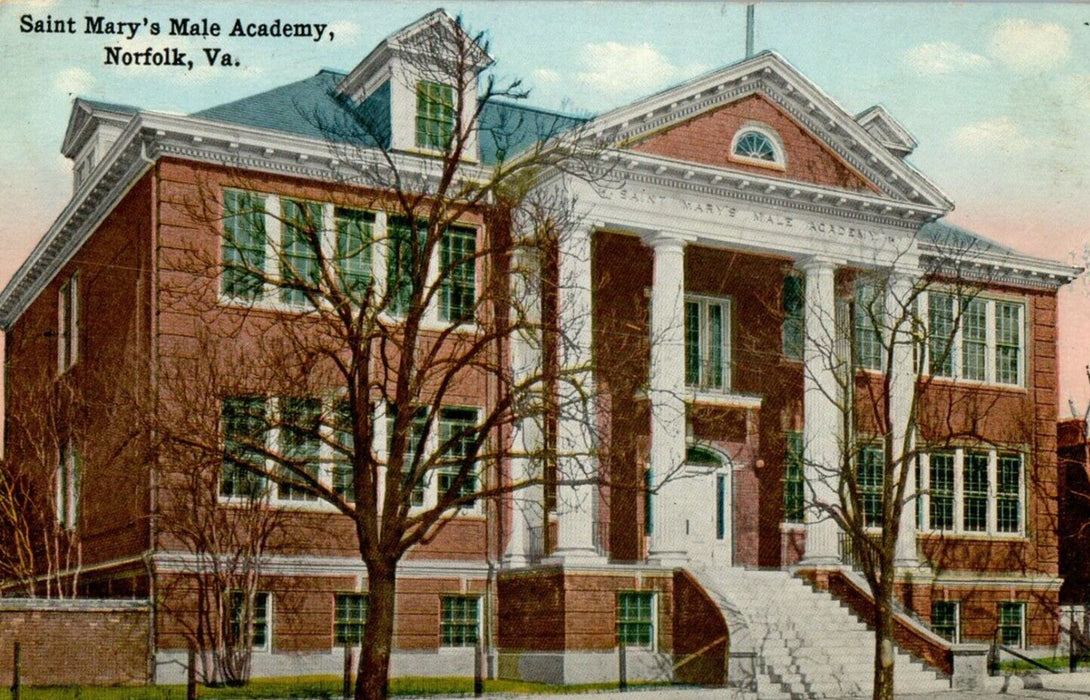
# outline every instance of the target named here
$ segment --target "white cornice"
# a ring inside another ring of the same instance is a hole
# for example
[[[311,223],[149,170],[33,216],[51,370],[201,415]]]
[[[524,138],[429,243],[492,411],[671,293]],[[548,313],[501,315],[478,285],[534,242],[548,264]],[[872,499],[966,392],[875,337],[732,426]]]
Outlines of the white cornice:
[[[862,126],[835,101],[775,52],[764,52],[756,56],[602,115],[588,124],[589,129],[615,143],[626,143],[717,106],[729,103],[758,92],[772,100],[867,179],[875,183],[888,195],[949,212],[954,205],[933,183],[890,151]]]
[[[341,155],[329,141],[181,115],[144,111],[132,116],[115,142],[0,293],[0,326],[7,331],[151,164],[161,156],[172,156],[261,172],[337,182],[353,182],[361,187],[376,187],[362,178],[368,169],[388,166],[378,151],[360,148]],[[440,176],[435,159],[411,154],[391,155],[406,185],[426,187]],[[467,164],[461,176],[468,180],[486,177],[485,169]]]
[[[263,575],[301,576],[357,576],[366,577],[367,570],[365,564],[358,557],[328,557],[309,555],[268,555],[258,566]],[[445,577],[484,578],[488,572],[488,564],[483,560],[449,560],[403,559],[397,565],[397,575],[402,578],[441,578]],[[191,573],[203,570],[207,565],[208,559],[189,552],[157,552],[154,556],[155,569],[160,572]]]

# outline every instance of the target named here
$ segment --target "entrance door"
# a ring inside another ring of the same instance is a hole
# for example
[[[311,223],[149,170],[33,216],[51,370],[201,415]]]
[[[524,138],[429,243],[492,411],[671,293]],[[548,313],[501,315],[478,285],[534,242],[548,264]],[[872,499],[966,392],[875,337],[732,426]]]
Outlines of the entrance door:
[[[692,447],[687,452],[687,461],[681,478],[684,503],[689,505],[681,511],[685,519],[683,531],[690,559],[708,566],[732,564],[732,491],[730,462],[721,454],[708,448]]]

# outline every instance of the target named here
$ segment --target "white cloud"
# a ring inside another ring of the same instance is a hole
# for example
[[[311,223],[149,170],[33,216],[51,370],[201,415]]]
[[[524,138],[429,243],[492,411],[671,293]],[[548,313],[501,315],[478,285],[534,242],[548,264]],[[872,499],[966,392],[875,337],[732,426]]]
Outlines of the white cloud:
[[[998,61],[1015,70],[1024,71],[1036,71],[1049,69],[1068,60],[1071,42],[1070,34],[1065,27],[1052,23],[1040,23],[1025,19],[1009,19],[999,25],[993,33],[989,49],[992,56]]]
[[[578,80],[600,92],[614,95],[626,93],[643,93],[683,79],[701,71],[702,65],[678,66],[674,65],[649,43],[628,45],[612,41],[598,44],[587,44],[582,51],[587,70],[577,74]]]
[[[905,53],[905,62],[918,73],[922,75],[940,75],[980,69],[990,66],[990,61],[985,57],[967,50],[952,42],[946,41],[927,43],[913,48]]]
[[[1013,153],[1025,150],[1029,144],[1028,140],[1024,137],[1016,124],[1006,115],[955,129],[951,137],[951,142],[956,148],[977,153],[994,151]]]
[[[53,88],[58,91],[70,97],[81,95],[85,94],[95,81],[93,76],[87,71],[81,68],[70,68],[62,71],[55,76],[53,83]]]
[[[555,70],[544,68],[540,68],[532,72],[532,78],[534,82],[542,84],[557,84],[561,82],[562,78],[560,74]]]

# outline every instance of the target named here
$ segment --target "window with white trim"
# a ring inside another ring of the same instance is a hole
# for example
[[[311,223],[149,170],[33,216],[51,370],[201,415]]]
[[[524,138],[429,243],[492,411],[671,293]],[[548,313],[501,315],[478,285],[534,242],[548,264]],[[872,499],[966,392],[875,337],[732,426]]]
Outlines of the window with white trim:
[[[79,353],[80,299],[79,288],[79,274],[74,272],[61,286],[58,292],[58,318],[57,325],[58,347],[58,373],[64,373],[77,362]]]
[[[688,387],[699,390],[725,392],[730,391],[730,360],[731,314],[730,299],[724,298],[686,296],[685,301],[685,380]]]
[[[320,249],[322,232],[322,205],[316,202],[280,197],[281,217],[281,247],[279,255],[279,276],[281,301],[291,305],[304,305],[309,303],[308,290],[313,290],[317,287],[319,279],[318,253]]]
[[[797,431],[785,432],[785,463],[783,521],[787,523],[803,523],[805,511],[805,486],[804,473],[803,434]]]
[[[782,338],[782,350],[785,358],[796,360],[803,360],[805,332],[805,278],[800,274],[792,273],[784,277],[782,292],[782,311],[783,315]]]
[[[926,368],[931,376],[1001,385],[1024,386],[1025,364],[1025,303],[1018,301],[1012,301],[980,296],[960,299],[957,294],[932,291],[924,294],[926,300],[928,335]]]
[[[921,505],[920,530],[927,531],[974,535],[1020,536],[1024,534],[1026,501],[1024,456],[1021,452],[997,449],[954,448],[921,453],[918,486]]]
[[[266,492],[265,479],[254,470],[264,470],[266,457],[264,447],[268,430],[267,417],[267,398],[251,396],[247,397],[228,397],[223,400],[221,414],[224,437],[224,453],[220,477],[220,496],[230,498],[261,498]]]
[[[997,608],[997,633],[1001,644],[1008,647],[1021,648],[1025,647],[1025,603],[1012,601],[999,602]]]
[[[454,88],[450,85],[429,81],[419,81],[416,87],[417,100],[416,109],[416,137],[415,142],[417,147],[431,150],[444,151],[449,148],[454,131],[455,115]]]
[[[452,226],[445,231],[440,241],[440,261],[441,287],[439,313],[440,320],[461,323],[472,322],[475,311],[476,301],[476,230],[470,227]]]
[[[779,169],[783,169],[785,162],[784,151],[777,134],[767,127],[755,125],[747,125],[737,131],[732,140],[730,154],[730,160],[747,164]]]
[[[343,207],[335,207],[334,212],[334,222],[336,233],[335,261],[339,271],[342,288],[358,303],[362,302],[372,282],[372,245],[375,222],[375,213]]]
[[[873,282],[861,281],[855,285],[853,308],[853,315],[856,367],[864,369],[883,370],[885,351],[882,330],[884,326],[885,305],[881,287]]]
[[[334,608],[334,642],[338,645],[356,645],[361,643],[369,608],[368,597],[366,593],[339,593],[335,595]]]
[[[478,468],[475,457],[479,449],[478,443],[481,438],[477,426],[479,412],[476,408],[462,407],[442,407],[439,411],[437,429],[424,436],[427,410],[422,407],[416,410],[407,435],[403,467],[407,487],[416,459],[427,460],[434,456],[434,469],[430,468],[411,485],[410,504],[413,508],[435,505],[440,497],[452,490],[457,490],[457,497],[468,497],[477,491]],[[387,406],[387,428],[389,441],[392,449],[396,415],[392,406]],[[459,483],[459,475],[466,459],[474,459],[471,469]],[[476,502],[468,501],[460,508],[473,509]],[[435,471],[434,489],[431,471]]]
[[[885,462],[885,454],[882,447],[869,445],[861,448],[856,461],[856,483],[859,496],[859,506],[865,527],[881,527],[883,520],[883,510],[882,506]]]
[[[70,530],[76,528],[79,512],[79,508],[81,484],[81,463],[79,455],[73,445],[69,443],[63,447],[60,453],[55,478],[55,509],[57,523],[64,529]]]
[[[305,487],[305,474],[318,481],[320,477],[320,454],[321,444],[320,431],[322,419],[322,400],[314,398],[283,397],[278,400],[279,418],[279,454],[285,463],[281,468],[283,482],[277,485],[277,499],[284,501],[317,501],[318,497],[313,491]]]
[[[229,595],[230,632],[233,641],[237,644],[243,640],[248,629],[250,629],[252,649],[259,651],[269,651],[271,636],[271,597],[269,593],[260,591],[253,594],[252,600],[248,598],[244,591],[234,590]]]
[[[260,298],[264,287],[266,256],[266,196],[252,192],[236,190],[224,190],[221,291],[224,297],[234,300],[251,301]]]
[[[480,620],[479,597],[459,595],[455,596],[441,596],[440,647],[471,647],[477,644],[479,634]]]
[[[655,594],[650,592],[623,591],[618,593],[617,612],[617,632],[619,644],[630,647],[653,649],[656,635]]]
[[[959,604],[955,601],[933,601],[931,609],[931,627],[934,632],[955,644],[959,643]]]

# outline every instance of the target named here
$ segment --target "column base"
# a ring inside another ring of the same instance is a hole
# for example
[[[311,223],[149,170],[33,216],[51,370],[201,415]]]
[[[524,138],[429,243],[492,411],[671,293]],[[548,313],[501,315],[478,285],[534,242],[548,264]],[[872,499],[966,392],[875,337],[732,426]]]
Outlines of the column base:
[[[567,566],[594,566],[605,565],[609,562],[606,557],[599,554],[594,549],[573,549],[556,549],[552,554],[541,561],[541,564]]]
[[[648,564],[665,568],[680,568],[687,565],[690,560],[688,553],[683,551],[662,551],[649,553],[647,560]]]
[[[838,556],[827,555],[812,555],[808,556],[804,556],[795,567],[804,568],[839,568],[843,567],[843,563]]]
[[[523,554],[505,554],[501,561],[501,567],[504,569],[510,569],[525,568],[531,565],[530,558]]]

